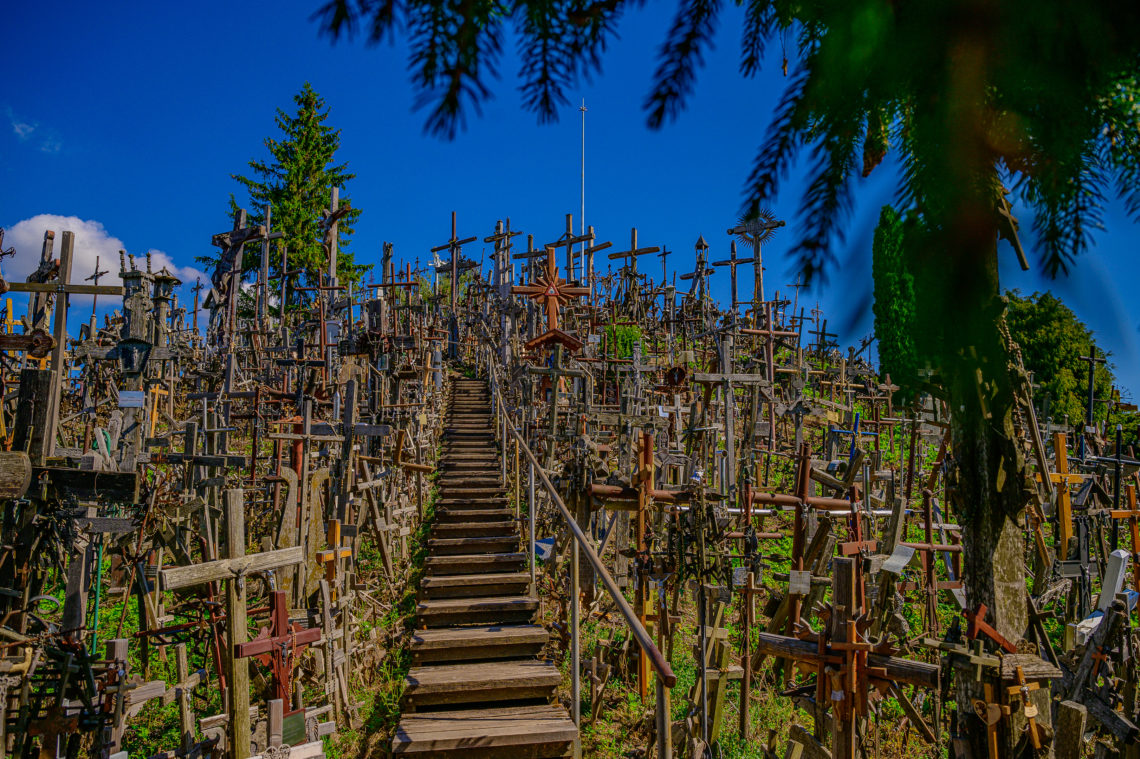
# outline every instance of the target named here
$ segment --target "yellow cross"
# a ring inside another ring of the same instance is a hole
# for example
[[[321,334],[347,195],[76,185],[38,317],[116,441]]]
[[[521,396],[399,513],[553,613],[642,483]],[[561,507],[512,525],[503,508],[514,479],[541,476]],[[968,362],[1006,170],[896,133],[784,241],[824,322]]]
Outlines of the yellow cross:
[[[325,565],[325,575],[329,585],[331,600],[335,601],[337,597],[337,587],[335,581],[338,573],[339,559],[346,559],[352,556],[351,548],[341,546],[341,525],[338,519],[333,519],[328,523],[327,542],[331,549],[318,552],[316,558],[317,562]]]
[[[1056,472],[1048,473],[1050,480],[1059,486],[1058,513],[1059,532],[1058,539],[1058,553],[1060,560],[1068,559],[1068,548],[1070,539],[1073,535],[1072,506],[1070,491],[1070,486],[1084,481],[1085,475],[1077,473],[1070,473],[1067,457],[1067,436],[1063,433],[1054,433],[1054,447],[1056,463]],[[1042,481],[1043,473],[1037,473],[1037,480]]]

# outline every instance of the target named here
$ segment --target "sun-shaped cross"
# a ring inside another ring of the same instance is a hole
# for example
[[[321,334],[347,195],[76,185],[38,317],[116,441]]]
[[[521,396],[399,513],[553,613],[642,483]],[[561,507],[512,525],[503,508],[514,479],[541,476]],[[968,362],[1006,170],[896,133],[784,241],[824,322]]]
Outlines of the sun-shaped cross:
[[[538,302],[543,302],[546,314],[547,334],[558,330],[558,319],[559,307],[568,303],[571,299],[588,295],[589,288],[568,285],[567,281],[560,277],[555,258],[555,247],[546,246],[547,256],[546,272],[536,278],[531,284],[512,287],[511,292],[525,295]]]

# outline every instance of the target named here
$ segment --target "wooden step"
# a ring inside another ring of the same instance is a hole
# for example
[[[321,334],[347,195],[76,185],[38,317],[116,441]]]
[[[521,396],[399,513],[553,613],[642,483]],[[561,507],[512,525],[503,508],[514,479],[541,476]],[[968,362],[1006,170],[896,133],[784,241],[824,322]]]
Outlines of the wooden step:
[[[492,553],[482,554],[460,554],[426,557],[424,565],[426,574],[435,575],[480,574],[498,572],[519,572],[526,566],[527,556],[522,552],[504,552],[496,554]]]
[[[417,627],[428,628],[465,625],[482,625],[531,623],[538,608],[538,598],[531,596],[495,596],[476,598],[452,598],[420,601],[417,605]]]
[[[517,534],[515,524],[500,521],[484,522],[468,522],[437,522],[431,527],[430,538],[437,539],[488,537],[513,537]]]
[[[496,497],[476,499],[464,497],[457,497],[451,498],[441,497],[436,502],[437,509],[458,510],[469,510],[476,509],[481,510],[491,508],[499,508],[506,507],[507,501],[505,495]]]
[[[463,757],[467,759],[552,759],[571,755],[578,730],[561,705],[538,705],[532,706],[431,712],[403,715],[392,742],[392,755],[444,757]]]
[[[480,522],[497,522],[510,521],[515,518],[514,511],[508,508],[477,509],[479,508],[466,509],[436,508],[435,517],[437,523]]]
[[[448,598],[501,597],[528,593],[531,578],[527,572],[508,573],[445,575],[429,575],[422,578],[420,584],[422,596],[426,599],[433,600]]]
[[[460,496],[465,496],[472,499],[486,498],[496,496],[503,494],[505,489],[501,486],[487,487],[472,487],[453,485],[440,488],[441,496],[455,497]]]
[[[504,536],[490,536],[461,538],[430,538],[426,541],[428,550],[430,556],[442,556],[487,553],[492,554],[509,553],[519,548],[519,539],[517,535],[508,535]]]
[[[459,486],[479,487],[502,488],[502,483],[499,471],[492,470],[452,471],[445,470],[441,473],[436,482],[441,486],[445,484]]]
[[[549,641],[549,632],[540,625],[495,625],[488,626],[432,629],[416,631],[411,639],[410,648],[413,666],[418,666],[425,663],[472,661],[508,658],[527,658],[537,656]]]
[[[428,706],[540,699],[548,699],[554,696],[561,681],[561,672],[550,662],[526,660],[413,667],[406,677],[405,701],[416,708]]]

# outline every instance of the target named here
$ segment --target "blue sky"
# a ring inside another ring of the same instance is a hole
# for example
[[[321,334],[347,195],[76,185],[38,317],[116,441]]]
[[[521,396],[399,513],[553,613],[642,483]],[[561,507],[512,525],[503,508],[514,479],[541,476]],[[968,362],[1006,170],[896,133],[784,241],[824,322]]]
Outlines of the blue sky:
[[[689,105],[678,121],[658,131],[647,130],[642,104],[675,5],[655,2],[626,17],[604,59],[603,74],[574,91],[559,123],[543,126],[519,105],[516,51],[505,54],[494,98],[452,143],[423,134],[423,113],[414,112],[403,41],[371,48],[359,41],[330,44],[309,19],[316,3],[279,2],[117,3],[18,3],[6,12],[5,79],[0,96],[0,223],[11,230],[4,246],[17,244],[17,257],[2,264],[12,278],[34,265],[40,233],[28,219],[52,214],[57,228],[75,228],[79,250],[76,278],[90,275],[95,252],[124,248],[137,255],[155,249],[157,260],[193,277],[194,257],[210,250],[210,235],[227,229],[226,198],[237,186],[228,176],[263,154],[262,140],[273,132],[274,108],[292,108],[291,97],[307,79],[325,97],[343,137],[341,153],[357,176],[347,190],[363,213],[353,245],[358,261],[378,261],[383,240],[394,242],[397,259],[424,262],[449,235],[450,211],[457,210],[460,236],[488,235],[501,217],[543,243],[562,234],[565,213],[579,214],[579,97],[587,102],[586,222],[619,250],[627,246],[631,226],[639,228],[639,244],[668,246],[679,271],[691,270],[694,241],[703,233],[716,260],[728,256],[727,228],[737,220],[744,180],[784,85],[777,44],[762,76],[745,80],[738,74],[738,15],[727,14]],[[1137,229],[1114,204],[1094,250],[1080,261],[1072,277],[1053,282],[1018,270],[1012,249],[1001,254],[1003,284],[1026,292],[1051,288],[1088,322],[1111,353],[1123,387],[1140,391],[1139,306],[1131,294],[1139,269],[1132,251]],[[845,343],[870,333],[870,240],[879,207],[893,198],[894,178],[889,162],[860,184],[858,204],[827,284],[799,297],[810,306],[818,301]],[[794,168],[772,210],[789,224],[765,247],[766,287],[785,291],[795,275],[785,254],[794,241],[801,172]],[[719,269],[713,291],[728,301],[728,270]],[[656,258],[641,268],[659,272]]]

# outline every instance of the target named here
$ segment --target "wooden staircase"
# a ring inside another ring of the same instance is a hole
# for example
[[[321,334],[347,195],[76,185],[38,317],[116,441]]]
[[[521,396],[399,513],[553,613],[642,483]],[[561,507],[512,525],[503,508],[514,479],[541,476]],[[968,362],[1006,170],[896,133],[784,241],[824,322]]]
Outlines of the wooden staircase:
[[[412,667],[407,675],[402,717],[392,744],[392,754],[419,757],[465,757],[471,759],[570,757],[579,732],[564,708],[555,702],[561,675],[555,664],[538,658],[548,641],[548,631],[533,622],[538,609],[512,509],[508,505],[500,479],[501,462],[487,387],[482,381],[458,379],[452,385],[437,482],[439,489],[417,609],[417,630],[411,642]]]

